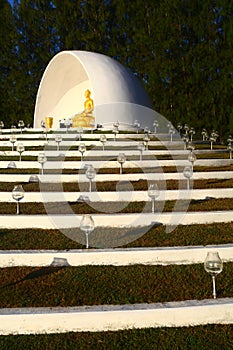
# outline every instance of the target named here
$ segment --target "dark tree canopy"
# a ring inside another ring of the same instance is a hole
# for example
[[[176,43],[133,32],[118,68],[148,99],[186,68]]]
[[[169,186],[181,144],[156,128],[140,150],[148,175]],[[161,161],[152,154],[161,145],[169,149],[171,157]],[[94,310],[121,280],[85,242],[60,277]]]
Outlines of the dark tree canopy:
[[[22,118],[27,123],[32,123],[36,93],[43,73],[50,59],[58,52],[64,50],[87,50],[105,54],[119,61],[139,77],[153,101],[155,110],[163,115],[176,126],[178,122],[187,123],[200,131],[204,127],[210,130],[217,129],[223,136],[233,132],[233,114],[232,109],[233,93],[232,82],[233,66],[232,55],[233,33],[233,2],[228,0],[156,0],[136,0],[132,1],[124,0],[15,0],[12,8],[7,0],[0,0],[0,19],[2,24],[0,34],[0,72],[1,76],[0,97],[0,117],[8,127]]]

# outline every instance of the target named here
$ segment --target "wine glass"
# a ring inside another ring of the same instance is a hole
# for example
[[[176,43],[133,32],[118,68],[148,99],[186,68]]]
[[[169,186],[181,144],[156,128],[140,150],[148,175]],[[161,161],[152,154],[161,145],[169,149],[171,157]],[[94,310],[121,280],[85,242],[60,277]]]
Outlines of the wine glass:
[[[154,134],[158,133],[157,132],[157,128],[159,127],[159,123],[158,120],[155,119],[153,123],[154,129]]]
[[[137,134],[138,134],[140,126],[140,124],[138,120],[135,120],[134,125],[132,125],[136,128]]]
[[[55,135],[55,142],[57,142],[57,151],[59,151],[59,144],[60,144],[62,140],[62,136],[59,134],[57,135]]]
[[[173,134],[175,134],[175,130],[173,126],[171,125],[169,128],[170,140],[172,143],[173,139]]]
[[[159,197],[159,188],[157,184],[150,184],[148,190],[148,195],[152,200],[152,213],[155,213],[155,199]]]
[[[126,157],[124,153],[119,153],[118,158],[117,156],[117,160],[120,165],[120,174],[122,174],[123,170],[123,164],[125,163],[126,159]]]
[[[100,137],[100,142],[101,142],[103,146],[103,150],[104,150],[104,146],[107,140],[105,133],[104,135],[103,133]]]
[[[89,180],[89,192],[91,192],[91,187],[92,189],[91,185],[92,181],[95,177],[96,173],[94,167],[92,165],[88,166],[88,167],[85,174],[86,176]]]
[[[80,143],[78,149],[78,150],[81,154],[81,162],[83,159],[83,154],[85,153],[86,149],[86,147],[84,143]]]
[[[233,149],[231,143],[228,144],[229,156],[231,160],[232,158],[232,151]]]
[[[38,161],[41,165],[41,172],[43,176],[44,165],[46,163],[47,159],[47,158],[44,152],[40,152],[42,153],[39,153],[38,157]]]
[[[188,159],[192,166],[192,170],[193,172],[194,163],[196,160],[196,155],[192,152],[191,151],[188,157]]]
[[[148,150],[148,144],[150,140],[150,137],[148,133],[146,133],[143,140],[144,140],[145,145],[145,149]]]
[[[12,198],[17,201],[17,215],[21,214],[20,213],[20,210],[19,201],[24,198],[24,190],[22,186],[23,185],[18,185],[14,186],[14,187],[12,191]]]
[[[23,144],[22,143],[18,143],[16,148],[18,153],[20,154],[19,162],[20,160],[21,162],[21,156],[22,154],[25,150],[25,148]]]
[[[89,246],[89,234],[93,231],[95,226],[94,221],[91,215],[87,214],[84,214],[82,218],[80,224],[80,229],[85,232],[86,238],[86,247],[88,250]]]
[[[117,134],[119,133],[118,126],[114,126],[113,130],[114,136],[114,141],[116,141]],[[116,125],[116,124],[115,123],[115,125]]]
[[[10,137],[10,141],[12,144],[12,151],[14,151],[14,144],[16,143],[17,139],[15,135],[13,133]]]
[[[67,119],[65,120],[66,132],[67,134],[68,132],[68,128],[70,128],[70,121],[71,120]]]
[[[79,140],[80,142],[82,137],[83,131],[83,129],[80,125],[77,129],[77,133],[79,134]]]
[[[19,120],[18,122],[18,126],[20,129],[22,134],[22,129],[23,129],[25,125],[23,120]]]
[[[145,149],[145,145],[144,142],[140,141],[137,146],[137,148],[140,152],[140,161],[142,161],[142,154]]]
[[[218,274],[222,272],[223,268],[223,263],[218,253],[219,252],[212,251],[214,252],[208,252],[204,263],[204,267],[205,271],[209,273],[211,275],[213,284],[213,297],[215,300],[216,296],[216,293],[215,278]]]
[[[2,121],[0,121],[0,131],[2,134],[2,130],[4,127],[4,122]]]
[[[190,166],[186,166],[183,171],[183,175],[187,178],[187,190],[191,189],[190,188],[190,179],[192,176],[193,172],[191,167]]]

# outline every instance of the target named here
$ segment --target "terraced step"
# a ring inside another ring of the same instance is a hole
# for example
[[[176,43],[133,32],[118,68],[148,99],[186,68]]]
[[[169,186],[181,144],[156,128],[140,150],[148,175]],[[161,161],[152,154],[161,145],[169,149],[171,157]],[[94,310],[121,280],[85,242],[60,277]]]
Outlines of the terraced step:
[[[157,181],[172,180],[183,180],[185,179],[182,172],[170,173],[164,173],[160,171],[151,173],[143,172],[139,173],[107,174],[96,174],[95,178],[95,182],[116,181],[137,181],[143,179],[150,181],[152,180]],[[83,174],[52,174],[46,175],[36,174],[41,182],[49,183],[64,182],[87,182],[87,177]],[[204,179],[233,179],[233,171],[213,171],[203,172],[194,171],[192,178],[193,180]],[[0,174],[0,182],[28,182],[31,174]]]
[[[111,305],[90,306],[63,308],[22,308],[0,309],[0,334],[36,334],[51,333],[99,331],[114,331],[124,329],[160,327],[181,327],[211,324],[233,324],[233,298],[223,298],[225,299],[211,300],[208,299],[199,301],[193,300],[178,302],[157,303],[153,304]]]
[[[133,227],[148,226],[156,224],[172,226],[198,224],[204,224],[218,222],[229,222],[233,221],[233,210],[228,210],[226,211],[217,211],[181,212],[152,213],[120,214],[93,214],[92,216],[96,226],[103,227]],[[50,229],[79,227],[82,215],[69,214],[65,215],[0,215],[0,228],[35,228]]]
[[[103,160],[99,161],[91,160],[85,160],[85,156],[83,161],[63,161],[59,160],[55,161],[50,161],[46,162],[44,167],[45,171],[55,169],[83,169],[89,164],[93,165],[94,169],[110,169],[119,168],[119,163],[115,160]],[[158,167],[158,169],[167,166],[181,167],[190,166],[190,162],[186,159],[180,160],[175,159],[169,160],[159,160],[155,159],[153,160],[144,160],[126,161],[123,168],[154,168]],[[209,166],[216,167],[229,165],[233,163],[233,159],[208,159],[208,161],[205,159],[197,159],[195,162],[195,166]],[[16,161],[15,163],[17,169],[40,169],[41,165],[36,161]],[[0,169],[7,169],[8,167],[9,161],[1,161],[0,165]]]
[[[126,248],[104,249],[84,249],[64,251],[42,250],[22,250],[14,251],[0,250],[0,267],[27,266],[64,266],[105,265],[124,266],[136,264],[155,265],[168,265],[175,264],[182,265],[203,263],[206,257],[208,252],[214,251],[218,251],[221,257],[224,262],[233,262],[233,244],[228,244],[224,245],[175,247],[137,248]]]

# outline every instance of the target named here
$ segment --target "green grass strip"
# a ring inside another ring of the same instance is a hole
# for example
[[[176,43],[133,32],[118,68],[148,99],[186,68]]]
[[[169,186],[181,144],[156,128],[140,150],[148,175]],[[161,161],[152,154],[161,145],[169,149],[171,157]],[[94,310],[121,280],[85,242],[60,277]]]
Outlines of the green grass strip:
[[[91,246],[98,247],[111,247],[115,236],[120,245],[122,241],[122,246],[127,248],[138,247],[162,247],[210,245],[233,244],[233,222],[228,223],[199,224],[191,225],[180,225],[173,229],[171,232],[167,233],[166,226],[160,225],[154,225],[153,227],[133,228],[105,228],[97,227],[89,237]],[[62,250],[79,249],[85,247],[85,238],[83,232],[78,228],[63,230],[61,233],[59,230],[27,229],[0,229],[0,250]],[[128,242],[132,242],[126,245],[125,237],[128,237]]]
[[[182,350],[186,349],[191,350],[220,350],[218,349],[231,350],[233,347],[233,325],[207,325],[205,326],[170,328],[140,329],[125,330],[114,332],[87,332],[56,334],[32,335],[18,335],[0,336],[0,346],[1,350],[11,350],[15,349],[22,350],[39,350],[43,349],[50,350],[59,350],[57,349],[69,350],[83,349],[94,350]]]
[[[67,214],[98,214],[102,213],[107,214],[123,213],[127,214],[134,213],[151,213],[151,205],[150,201],[146,202],[142,201],[136,202],[113,202],[110,201],[106,202],[86,202],[88,203],[80,202],[51,202],[46,204],[33,202],[31,203],[20,203],[20,210],[23,215],[54,214],[64,215]],[[193,200],[165,201],[167,202],[156,201],[156,210],[159,212],[170,212],[172,211],[177,212],[196,211],[194,212],[203,211],[222,211],[233,210],[233,202],[232,198],[221,198],[217,199],[209,197],[201,200]],[[0,202],[0,215],[11,214],[16,214],[16,203]]]
[[[88,305],[119,304],[150,303],[191,300],[200,300],[208,298],[212,298],[212,281],[210,276],[205,272],[203,263],[193,265],[180,265],[158,266],[137,265],[125,266],[94,266],[64,267],[12,267],[0,269],[1,290],[0,297],[0,308],[19,307],[59,307]],[[217,286],[217,294],[219,298],[223,298],[232,297],[233,291],[232,277],[233,273],[233,263],[225,263],[223,272],[217,276],[216,282]]]
[[[111,181],[93,182],[92,187],[92,191],[97,191],[101,192],[106,191],[147,191],[150,183],[156,182],[158,185],[160,190],[178,190],[187,189],[187,179],[183,179],[179,181],[177,180],[169,180],[149,181],[145,180],[129,181]],[[0,182],[0,191],[11,192],[15,185],[21,183],[26,193],[27,192],[61,192],[59,191],[68,192],[85,192],[89,192],[89,182],[79,182],[79,178],[77,174],[77,182],[57,183],[40,183],[18,182]],[[190,188],[197,189],[229,188],[233,188],[233,179],[212,179],[192,180],[191,178],[190,184]]]

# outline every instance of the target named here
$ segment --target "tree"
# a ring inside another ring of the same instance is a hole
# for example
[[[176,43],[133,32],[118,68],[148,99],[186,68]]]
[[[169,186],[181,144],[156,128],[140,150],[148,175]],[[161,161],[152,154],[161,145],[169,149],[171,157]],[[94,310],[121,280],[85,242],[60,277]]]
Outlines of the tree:
[[[32,123],[35,103],[36,95],[42,75],[51,57],[60,49],[56,47],[56,40],[54,24],[54,8],[52,2],[48,0],[36,0],[28,2],[28,0],[14,1],[14,10],[15,20],[17,27],[17,49],[18,65],[21,69],[17,71],[15,95],[20,102],[17,106],[17,113],[16,115],[18,119],[23,118],[26,123]]]
[[[0,1],[0,21],[2,25],[0,33],[0,74],[1,78],[0,93],[0,119],[3,120],[6,126],[11,124],[14,115],[14,111],[16,104],[14,93],[14,89],[15,83],[14,77],[15,73],[14,68],[17,62],[16,51],[16,30],[14,26],[13,16],[12,11],[10,4],[5,0]]]

